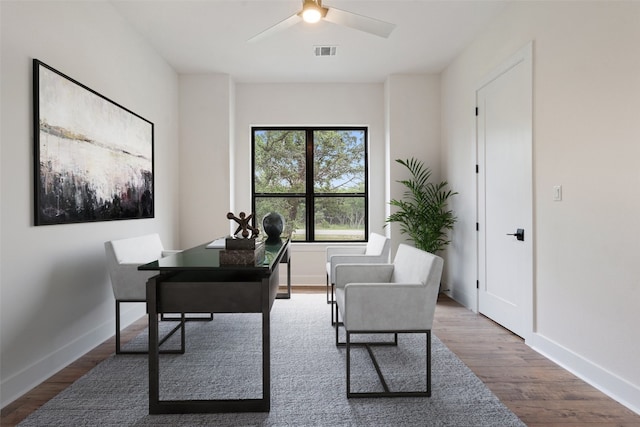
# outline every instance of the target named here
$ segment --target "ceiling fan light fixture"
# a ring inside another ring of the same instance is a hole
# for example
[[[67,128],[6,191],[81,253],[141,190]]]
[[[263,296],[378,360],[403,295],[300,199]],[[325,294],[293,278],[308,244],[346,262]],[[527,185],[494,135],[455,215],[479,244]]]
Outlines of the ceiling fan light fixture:
[[[301,14],[304,21],[308,23],[315,23],[319,21],[322,17],[322,11],[320,6],[313,0],[305,0]]]
[[[260,40],[270,35],[293,26],[302,21],[312,23],[316,23],[321,20],[331,23],[362,31],[379,37],[388,38],[391,33],[395,28],[395,24],[390,23],[373,18],[346,11],[331,7],[323,7],[322,0],[302,0],[303,4],[301,9],[296,13],[281,21],[252,37],[248,41],[253,42]]]

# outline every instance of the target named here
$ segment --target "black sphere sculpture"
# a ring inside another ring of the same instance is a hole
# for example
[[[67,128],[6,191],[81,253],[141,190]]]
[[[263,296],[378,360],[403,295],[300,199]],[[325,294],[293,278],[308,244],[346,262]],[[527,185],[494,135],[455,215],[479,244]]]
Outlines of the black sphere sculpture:
[[[280,242],[280,235],[284,229],[285,223],[284,217],[280,214],[276,212],[270,212],[264,216],[262,220],[263,228],[268,237],[265,243],[275,243]]]

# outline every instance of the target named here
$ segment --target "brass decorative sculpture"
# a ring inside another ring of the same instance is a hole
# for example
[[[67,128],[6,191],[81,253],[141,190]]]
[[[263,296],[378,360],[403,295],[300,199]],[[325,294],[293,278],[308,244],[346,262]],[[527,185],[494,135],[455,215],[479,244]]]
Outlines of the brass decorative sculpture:
[[[246,216],[245,212],[240,212],[239,217],[236,217],[231,211],[227,215],[227,219],[233,220],[239,224],[239,225],[233,235],[237,235],[240,231],[243,238],[255,238],[259,234],[260,230],[252,226],[249,222],[253,216],[253,213],[248,216]]]

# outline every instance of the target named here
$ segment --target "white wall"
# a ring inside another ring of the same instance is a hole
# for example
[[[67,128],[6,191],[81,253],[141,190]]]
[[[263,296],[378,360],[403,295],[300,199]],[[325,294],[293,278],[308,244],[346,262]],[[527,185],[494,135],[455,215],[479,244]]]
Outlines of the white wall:
[[[475,242],[475,116],[475,91],[482,78],[530,40],[534,40],[534,161],[535,333],[530,345],[594,384],[636,411],[640,413],[640,309],[640,264],[638,258],[640,251],[640,169],[637,162],[640,157],[640,56],[636,53],[640,42],[640,2],[515,2],[442,73],[442,118],[443,174],[460,193],[453,205],[460,219],[446,265],[454,297],[475,308],[476,253]],[[552,202],[553,185],[563,185],[563,201]]]
[[[396,159],[405,160],[412,157],[422,161],[432,172],[432,181],[437,182],[441,180],[440,167],[440,81],[438,75],[390,75],[385,82],[386,124],[386,132],[385,149],[388,163],[387,180],[387,200],[403,198],[406,187],[397,181],[411,178],[408,169],[397,163]],[[392,243],[391,258],[393,258],[400,242],[414,245],[400,231],[400,225],[395,222],[387,226],[387,231]],[[385,202],[385,219],[391,212],[390,206]]]
[[[105,267],[103,241],[158,231],[168,248],[177,240],[177,134],[178,83],[176,74],[116,13],[108,2],[1,1],[1,17],[1,197],[1,315],[1,401],[3,406],[101,342],[114,334],[114,299]],[[118,103],[155,123],[155,219],[33,227],[32,58],[37,58]],[[140,306],[123,315],[129,321],[144,315],[144,307]]]
[[[232,121],[233,83],[228,75],[220,74],[179,76],[180,97],[179,115],[180,119],[180,248],[188,248],[230,233],[226,215],[231,209],[230,157],[233,152],[230,148],[233,125]]]

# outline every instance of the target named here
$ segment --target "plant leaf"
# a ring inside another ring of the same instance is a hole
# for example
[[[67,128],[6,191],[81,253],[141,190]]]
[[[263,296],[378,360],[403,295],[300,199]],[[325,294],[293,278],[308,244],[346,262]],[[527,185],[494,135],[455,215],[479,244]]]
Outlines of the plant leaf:
[[[401,232],[407,235],[419,249],[434,253],[443,249],[451,242],[447,239],[448,231],[452,229],[457,219],[452,210],[447,210],[447,204],[450,198],[458,193],[447,189],[448,183],[444,181],[437,183],[429,182],[432,172],[419,159],[411,158],[405,160],[396,158],[396,162],[407,168],[412,178],[396,181],[406,186],[403,195],[403,200],[391,199],[389,204],[397,208],[386,220],[387,223],[399,222]]]

